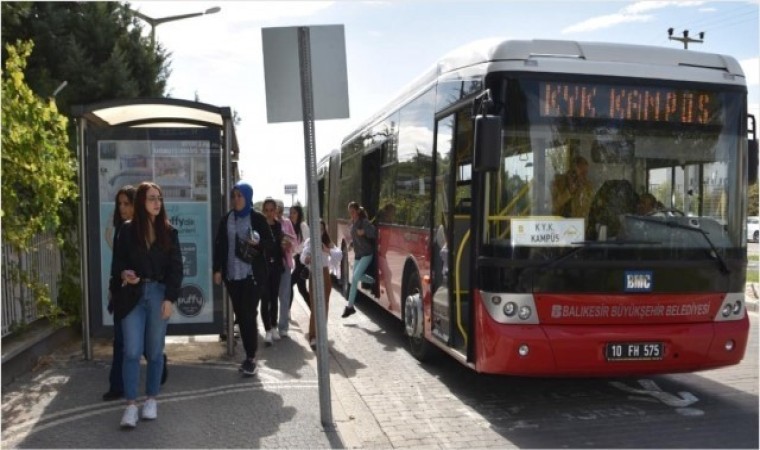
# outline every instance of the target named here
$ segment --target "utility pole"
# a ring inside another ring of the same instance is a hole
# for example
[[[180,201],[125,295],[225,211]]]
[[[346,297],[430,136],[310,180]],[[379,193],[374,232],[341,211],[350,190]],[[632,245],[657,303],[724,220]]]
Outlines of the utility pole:
[[[699,39],[689,37],[689,30],[682,30],[683,37],[673,37],[674,29],[672,28],[668,28],[668,32],[669,40],[673,40],[681,42],[684,44],[684,49],[688,49],[688,43],[703,43],[705,32],[699,32]]]

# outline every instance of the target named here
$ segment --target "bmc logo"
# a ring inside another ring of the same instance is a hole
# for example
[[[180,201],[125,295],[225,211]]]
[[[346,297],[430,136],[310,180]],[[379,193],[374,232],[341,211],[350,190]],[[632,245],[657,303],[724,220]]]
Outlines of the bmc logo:
[[[629,292],[650,292],[653,288],[653,273],[650,271],[626,271],[624,277],[624,291]]]

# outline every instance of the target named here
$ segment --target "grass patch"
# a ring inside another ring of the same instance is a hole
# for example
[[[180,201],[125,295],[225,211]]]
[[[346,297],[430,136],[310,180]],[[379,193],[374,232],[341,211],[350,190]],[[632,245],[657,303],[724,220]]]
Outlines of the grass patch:
[[[758,283],[760,278],[760,272],[759,274],[757,270],[747,271],[746,282],[749,283]]]

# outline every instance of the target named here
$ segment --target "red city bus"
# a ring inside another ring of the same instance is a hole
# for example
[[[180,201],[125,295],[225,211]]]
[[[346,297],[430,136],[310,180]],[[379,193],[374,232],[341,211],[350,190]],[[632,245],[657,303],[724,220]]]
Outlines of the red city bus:
[[[346,209],[349,201],[360,201],[380,231],[371,272],[376,282],[360,284],[361,291],[403,321],[413,355],[423,360],[434,345],[478,372],[530,376],[608,376],[684,372],[736,364],[743,358],[750,328],[744,302],[746,259],[746,189],[756,177],[757,143],[747,139],[746,84],[738,62],[728,56],[645,46],[534,40],[473,44],[447,56],[343,140],[342,149],[321,160],[319,172],[321,210],[344,252],[340,286],[347,293],[353,263]]]

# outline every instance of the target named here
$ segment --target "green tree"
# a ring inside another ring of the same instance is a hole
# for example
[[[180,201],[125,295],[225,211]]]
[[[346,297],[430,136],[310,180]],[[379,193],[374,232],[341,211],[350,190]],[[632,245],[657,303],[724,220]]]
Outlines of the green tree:
[[[44,100],[35,95],[25,82],[24,73],[27,59],[32,52],[32,42],[19,42],[15,45],[6,45],[7,57],[2,78],[2,165],[0,172],[2,179],[2,204],[0,213],[3,223],[3,242],[12,245],[18,252],[27,250],[32,237],[40,233],[58,229],[61,223],[59,212],[61,203],[76,199],[77,193],[75,179],[76,169],[69,155],[66,117],[60,114],[53,99]],[[23,273],[15,266],[8,269],[10,274],[34,291],[36,300],[46,312],[57,315],[50,307],[51,303],[46,290],[35,278],[36,274]]]
[[[749,186],[748,193],[748,216],[756,216],[760,215],[759,211],[760,207],[760,198],[758,186],[757,180],[755,183]]]
[[[168,54],[160,44],[154,50],[148,37],[142,36],[143,23],[132,14],[128,3],[108,2],[2,2],[2,43],[14,42],[19,39],[34,41],[35,49],[28,62],[26,74],[27,82],[34,92],[43,97],[50,96],[63,81],[68,81],[68,86],[55,97],[60,111],[69,112],[71,105],[93,103],[107,100],[142,97],[163,97],[169,73]],[[3,49],[3,61],[8,54]]]
[[[49,98],[64,81],[69,84],[54,98],[59,110],[66,114],[71,110],[71,105],[83,105],[117,99],[163,96],[169,74],[169,55],[160,44],[153,48],[148,37],[143,36],[143,23],[132,14],[128,3],[108,2],[2,2],[0,18],[2,25],[0,29],[3,44],[29,40],[34,44],[34,52],[27,57],[24,81],[38,97]],[[26,204],[28,199],[45,199],[52,208],[57,208],[56,214],[42,220],[55,221],[64,261],[59,286],[58,303],[72,318],[77,319],[81,302],[79,245],[75,237],[78,224],[77,196],[64,196],[53,203],[45,192],[30,189],[16,191],[19,204]],[[14,189],[7,175],[10,169],[5,165],[6,145],[5,107],[7,98],[3,93],[3,211],[6,211],[6,191]],[[15,234],[24,234],[25,230],[14,230],[26,225],[9,221],[10,214],[3,216],[3,241]],[[75,124],[70,121],[67,128],[69,139],[69,164],[76,165]],[[2,50],[3,65],[13,55],[4,44]]]

